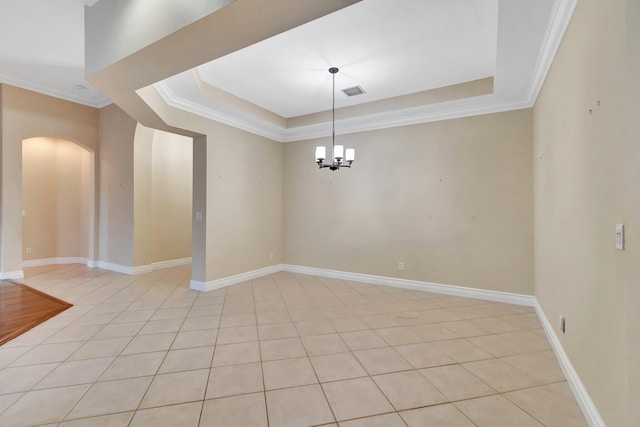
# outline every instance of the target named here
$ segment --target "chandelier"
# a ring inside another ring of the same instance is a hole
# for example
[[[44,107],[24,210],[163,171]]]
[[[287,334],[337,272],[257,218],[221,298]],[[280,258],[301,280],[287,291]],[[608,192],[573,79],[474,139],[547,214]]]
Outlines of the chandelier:
[[[327,168],[333,171],[343,168],[350,168],[355,159],[355,149],[351,148],[344,149],[344,145],[335,145],[335,74],[338,73],[339,69],[335,67],[331,67],[328,71],[332,74],[333,84],[332,126],[332,158],[331,163],[325,163],[326,155],[326,147],[317,145],[315,153],[316,162],[320,169]]]

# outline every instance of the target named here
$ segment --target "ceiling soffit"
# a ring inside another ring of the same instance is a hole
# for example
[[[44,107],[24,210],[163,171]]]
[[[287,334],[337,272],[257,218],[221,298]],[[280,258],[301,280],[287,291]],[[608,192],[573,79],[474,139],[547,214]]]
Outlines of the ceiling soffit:
[[[367,5],[378,5],[377,0],[367,0],[224,57],[156,83],[154,88],[168,105],[282,142],[322,137],[330,134],[330,75],[324,69],[326,65],[336,65],[342,68],[336,79],[336,89],[360,84],[368,93],[349,99],[341,93],[336,99],[336,133],[341,134],[533,107],[578,0],[500,0],[487,0],[483,7],[471,10],[472,14],[496,14],[494,23],[489,15],[483,17],[479,30],[486,38],[494,25],[496,34],[493,49],[485,48],[478,66],[471,70],[450,73],[449,79],[427,75],[425,70],[434,59],[405,60],[407,67],[421,70],[417,78],[397,71],[397,64],[403,58],[383,58],[377,62],[373,59],[360,61],[371,66],[367,83],[355,78],[359,56],[354,55],[351,64],[346,55],[339,63],[332,62],[328,53],[318,54],[310,43],[307,47],[310,57],[317,54],[322,65],[314,64],[309,70],[290,74],[311,87],[307,95],[310,102],[295,89],[297,82],[288,86],[274,84],[273,80],[260,75],[277,75],[278,69],[264,55],[284,55],[282,46],[308,32],[314,37],[324,29],[349,21],[354,13],[363,13]],[[375,89],[384,86],[373,79],[377,73],[393,81],[394,71],[402,77],[392,89]],[[447,64],[457,70],[459,60],[449,55],[437,69],[440,74],[447,73]],[[398,7],[402,4],[407,8],[429,4],[443,4],[438,1],[399,0]],[[269,63],[262,68],[255,66],[257,74],[239,72],[253,61]],[[449,9],[440,12],[445,13],[470,2],[447,0]],[[264,86],[294,88],[276,96]],[[443,45],[449,50],[458,43],[447,40]],[[487,69],[486,57],[491,59],[494,70]],[[250,79],[256,86],[244,85],[244,79]],[[415,56],[415,47],[409,47],[408,54]],[[385,64],[396,64],[395,69],[385,69]],[[249,86],[246,94],[236,88]],[[403,83],[412,79],[411,90]],[[378,56],[390,48],[384,45]],[[424,35],[424,29],[412,30]],[[217,80],[214,76],[231,75]],[[294,57],[301,54],[294,47]],[[277,98],[286,100],[278,104]],[[233,74],[239,75],[234,82]],[[381,10],[388,15],[390,10]],[[423,40],[413,44],[419,46]]]

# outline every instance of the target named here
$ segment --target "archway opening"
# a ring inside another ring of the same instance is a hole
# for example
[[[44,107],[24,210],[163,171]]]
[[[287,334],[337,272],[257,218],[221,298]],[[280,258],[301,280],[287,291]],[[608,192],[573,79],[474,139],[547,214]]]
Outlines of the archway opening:
[[[192,248],[192,219],[193,167],[193,142],[191,138],[145,127],[137,124],[134,146],[134,267],[149,266],[153,269],[187,264],[191,264]]]
[[[86,264],[93,259],[95,184],[94,153],[78,143],[63,139],[50,137],[37,137],[22,140],[22,197],[23,201],[22,214],[22,251],[23,267],[28,267],[53,264],[80,263]]]

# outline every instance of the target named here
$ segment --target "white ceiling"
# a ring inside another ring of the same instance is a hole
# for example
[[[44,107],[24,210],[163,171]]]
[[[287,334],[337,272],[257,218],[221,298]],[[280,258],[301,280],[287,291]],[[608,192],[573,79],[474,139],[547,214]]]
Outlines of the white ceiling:
[[[336,90],[359,85],[368,93],[350,98],[341,92],[337,94],[337,107],[383,99],[493,76],[495,71],[498,22],[498,0],[365,0],[330,15],[198,67],[202,80],[284,117],[293,117],[323,111],[331,106],[331,76],[327,71],[330,66],[340,67],[340,72],[336,76]]]
[[[338,116],[336,132],[343,133],[530,107],[535,101],[578,0],[364,0],[352,6],[198,67],[203,82],[285,118],[329,110],[331,106],[331,77],[327,70],[330,66],[341,67],[336,79],[337,90],[359,84],[367,94],[349,98],[338,91],[337,107],[374,101],[494,76],[494,90],[492,94],[342,119]],[[0,81],[95,107],[102,107],[110,102],[84,79],[84,7],[91,7],[97,0],[0,0]],[[231,104],[225,104],[201,91],[192,72],[185,72],[153,85],[169,105],[283,142],[327,135],[330,129],[325,121],[292,128],[276,124]]]
[[[336,112],[336,130],[339,134],[532,107],[546,76],[578,0],[364,0],[359,3],[196,68],[202,81],[285,118],[331,110],[331,76],[326,69],[335,65],[342,70],[336,77],[337,90],[360,84],[368,93],[350,98],[339,92],[335,103],[338,108],[461,83],[488,77],[494,77],[494,93],[465,98],[345,117]],[[298,126],[280,125],[222,100],[214,91],[203,90],[194,73],[188,71],[154,84],[155,88],[169,105],[283,142],[326,136],[331,128],[326,118]]]
[[[100,107],[109,103],[108,99],[90,85],[84,78],[84,6],[95,4],[97,0],[0,0],[0,82],[5,83],[91,106]]]

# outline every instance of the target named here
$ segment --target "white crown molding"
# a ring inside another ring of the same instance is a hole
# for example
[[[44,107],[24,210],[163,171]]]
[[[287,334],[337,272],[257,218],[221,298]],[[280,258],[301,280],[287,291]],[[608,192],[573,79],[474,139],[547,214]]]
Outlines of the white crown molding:
[[[283,142],[285,129],[276,125],[268,124],[258,119],[250,119],[226,114],[222,112],[191,101],[182,97],[177,96],[171,89],[165,80],[153,85],[166,104],[170,106],[236,128],[280,142]]]
[[[235,275],[207,282],[191,280],[190,285],[190,289],[203,292],[215,290],[257,278],[282,271],[282,265],[279,264]]]
[[[16,270],[18,271],[4,272],[0,272],[0,280],[13,280],[22,279],[24,278],[24,274],[23,270]]]
[[[374,115],[361,116],[356,118],[336,121],[340,129],[335,135],[343,135],[367,131],[425,123],[510,111],[530,108],[529,103],[523,102],[502,103],[486,102],[476,105],[472,103],[477,101],[473,97],[463,102],[454,100],[457,105],[448,109],[442,108],[434,110],[433,105],[402,110],[391,111]],[[291,142],[331,136],[330,128],[325,123],[314,125],[287,129],[286,136],[281,142]],[[432,111],[423,111],[428,109]]]
[[[337,120],[338,130],[336,135],[342,135],[373,130],[453,119],[530,108],[532,104],[525,101],[521,102],[497,103],[492,96],[483,96],[454,101],[433,105],[391,111],[347,119]],[[227,115],[213,109],[178,96],[172,91],[164,81],[154,85],[159,94],[169,106],[252,133],[283,143],[331,136],[331,132],[326,123],[321,123],[293,128],[280,128],[274,125],[267,125],[256,120],[250,123],[240,118]],[[491,98],[489,100],[478,103],[480,98]]]
[[[56,258],[39,259],[23,261],[22,266],[23,268],[44,266],[49,265],[77,264],[87,265],[89,261],[86,257],[58,257]]]
[[[527,98],[530,107],[533,107],[541,90],[570,22],[579,0],[556,0],[554,4],[552,15],[546,33],[545,40],[537,61],[535,69],[529,88]]]
[[[499,94],[486,95],[369,115],[335,121],[340,135],[424,123],[530,108],[534,106],[538,95],[543,85],[579,0],[555,0],[542,47],[538,55],[528,88],[519,98],[507,100]],[[165,80],[154,85],[165,102],[170,106],[259,135],[283,143],[330,136],[329,122],[293,128],[285,128],[254,118],[218,111],[216,107],[190,100],[176,94]]]
[[[102,108],[113,103],[112,101],[103,96],[96,100],[92,100],[75,95],[32,82],[30,82],[2,74],[0,74],[0,84],[6,84],[35,92],[49,96],[61,99],[83,105],[95,108]]]
[[[542,325],[546,335],[550,342],[557,359],[572,391],[590,427],[607,427],[584,385],[579,377],[555,332],[536,298],[534,306],[535,310]]]

